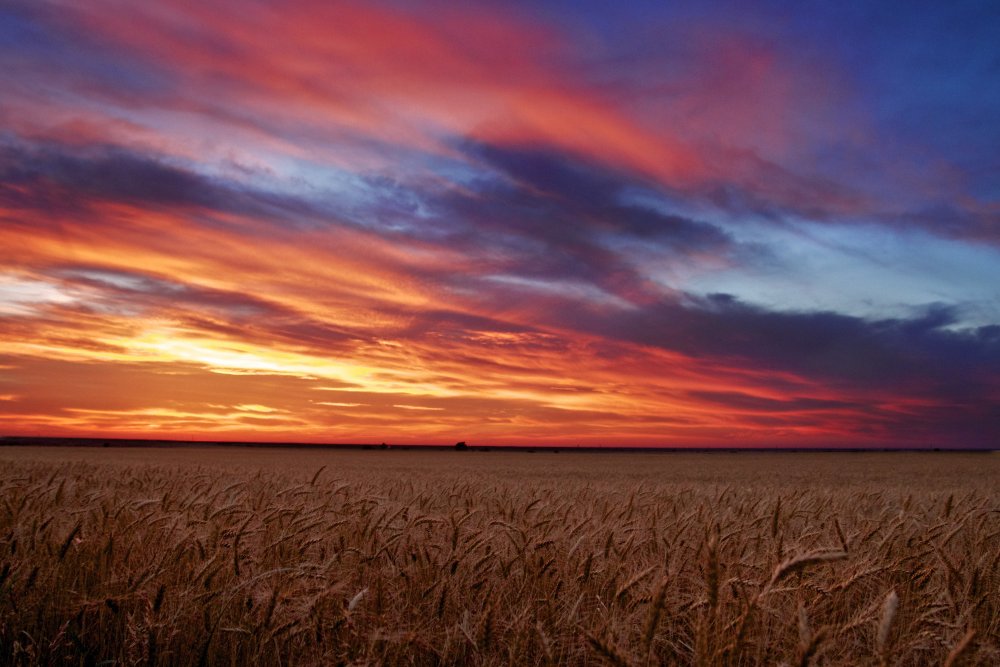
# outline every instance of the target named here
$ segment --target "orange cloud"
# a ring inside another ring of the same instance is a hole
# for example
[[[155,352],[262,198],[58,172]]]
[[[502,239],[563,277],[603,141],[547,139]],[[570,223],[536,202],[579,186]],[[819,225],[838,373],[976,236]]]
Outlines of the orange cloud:
[[[555,66],[566,38],[531,21],[471,7],[442,6],[430,17],[368,3],[317,3],[292,10],[264,5],[198,5],[180,1],[116,12],[109,3],[75,9],[72,20],[144,60],[170,66],[172,90],[150,91],[148,104],[178,112],[193,113],[218,122],[225,133],[249,133],[253,141],[313,160],[318,157],[287,132],[327,142],[362,137],[439,152],[450,152],[445,140],[459,136],[524,143],[542,142],[583,155],[598,157],[680,185],[704,177],[703,161],[675,135],[643,128],[610,98],[603,97]],[[333,154],[320,157],[337,161]]]

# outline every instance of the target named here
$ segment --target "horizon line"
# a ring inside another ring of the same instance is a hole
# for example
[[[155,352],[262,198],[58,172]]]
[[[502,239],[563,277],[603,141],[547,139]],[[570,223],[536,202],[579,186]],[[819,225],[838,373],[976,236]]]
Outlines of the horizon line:
[[[284,449],[403,450],[479,451],[538,452],[560,453],[564,451],[592,453],[611,452],[657,453],[684,452],[704,453],[709,452],[832,452],[855,453],[878,452],[923,452],[986,453],[1000,451],[1000,447],[957,447],[944,445],[932,446],[905,445],[900,447],[874,446],[867,447],[826,445],[822,446],[734,446],[730,444],[717,446],[621,445],[561,445],[471,444],[461,441],[452,445],[421,443],[390,443],[386,442],[352,443],[281,441],[257,441],[198,439],[141,438],[1,435],[0,446],[60,446],[67,447],[166,448],[235,447]]]

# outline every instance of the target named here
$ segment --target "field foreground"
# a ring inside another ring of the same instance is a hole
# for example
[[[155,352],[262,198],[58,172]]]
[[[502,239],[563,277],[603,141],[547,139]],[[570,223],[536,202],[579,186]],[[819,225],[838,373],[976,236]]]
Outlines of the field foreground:
[[[236,664],[687,664],[714,665],[1000,664],[1000,454],[557,454],[294,451],[214,449],[77,449],[0,447],[0,662],[7,664]]]

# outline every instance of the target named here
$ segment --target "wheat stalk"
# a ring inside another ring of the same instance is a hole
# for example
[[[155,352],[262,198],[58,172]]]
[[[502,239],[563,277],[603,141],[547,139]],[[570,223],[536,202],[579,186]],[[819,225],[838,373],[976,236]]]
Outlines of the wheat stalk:
[[[617,667],[631,667],[631,661],[624,656],[619,649],[609,641],[602,640],[597,636],[585,630],[581,629],[588,643],[598,655],[602,657],[606,662]]]
[[[876,640],[876,650],[881,659],[882,664],[888,664],[889,651],[890,647],[889,642],[891,627],[897,611],[899,599],[895,591],[891,589],[884,599]]]
[[[975,629],[969,629],[952,649],[947,656],[944,663],[944,667],[954,667],[972,646],[973,639],[976,635]]]
[[[786,577],[816,564],[846,559],[848,555],[845,551],[831,550],[817,550],[787,559],[776,567],[771,578],[764,589],[770,591],[778,583]]]

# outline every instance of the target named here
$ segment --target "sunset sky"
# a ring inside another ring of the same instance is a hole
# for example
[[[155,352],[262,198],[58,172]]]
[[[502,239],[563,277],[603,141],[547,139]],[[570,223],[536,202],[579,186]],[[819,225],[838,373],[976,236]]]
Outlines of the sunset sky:
[[[0,434],[324,442],[715,446],[996,446],[1000,437],[1000,13],[995,2],[366,2],[6,0],[0,14]]]

